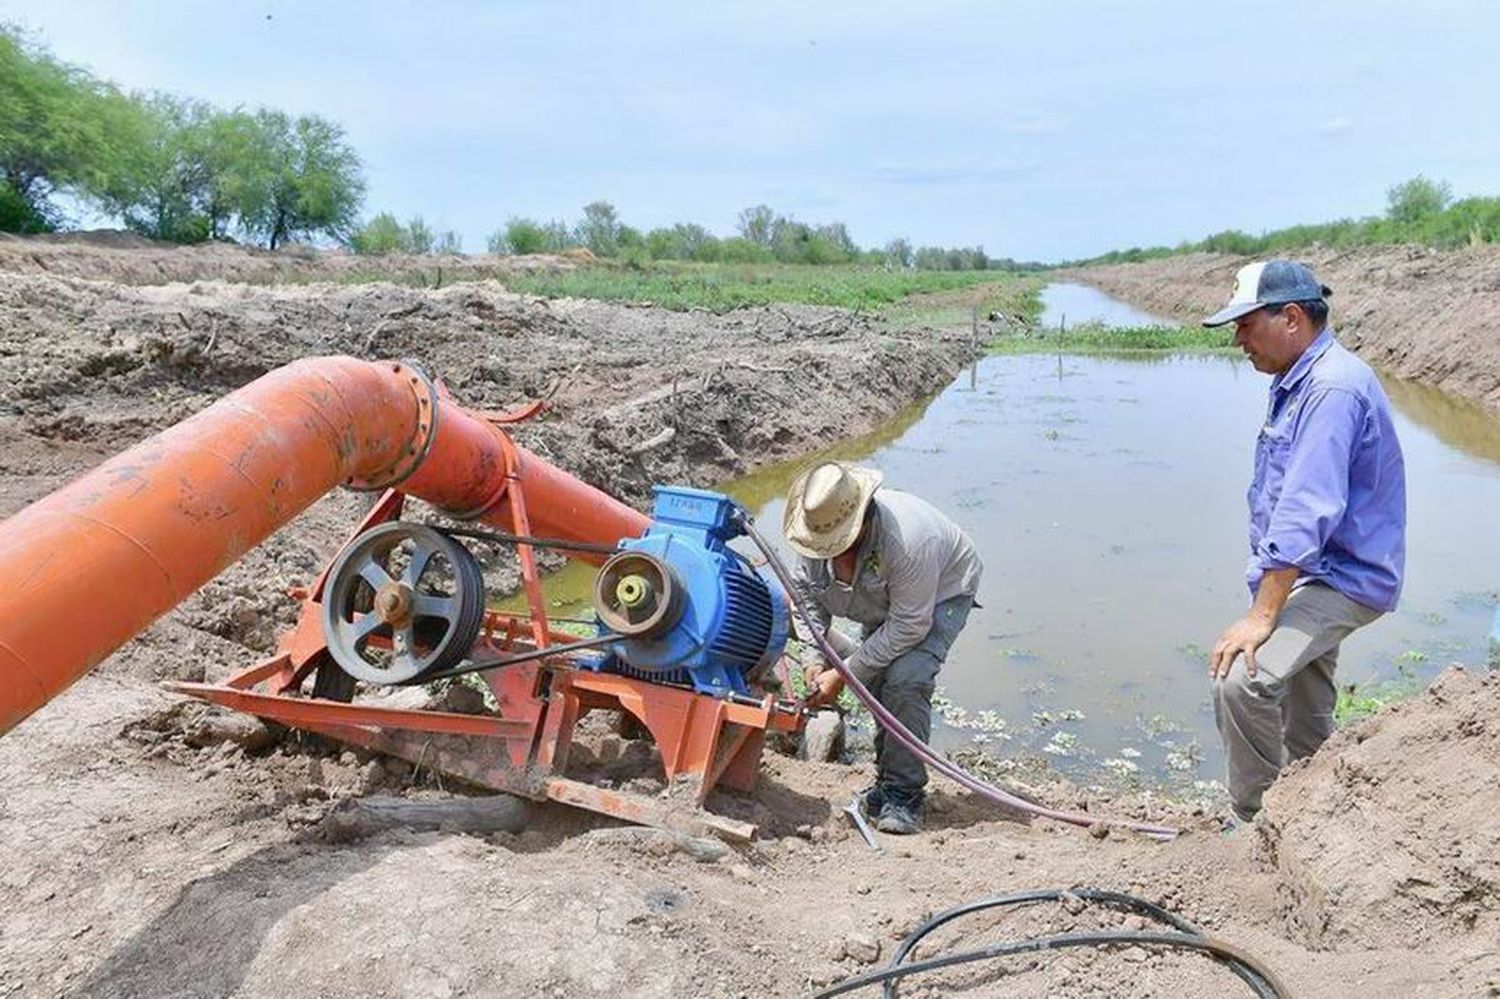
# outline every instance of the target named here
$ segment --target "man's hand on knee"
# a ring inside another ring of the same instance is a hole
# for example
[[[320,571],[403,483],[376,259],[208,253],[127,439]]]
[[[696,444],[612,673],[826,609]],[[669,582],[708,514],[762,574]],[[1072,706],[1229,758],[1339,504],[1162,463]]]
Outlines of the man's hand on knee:
[[[1274,622],[1253,614],[1241,619],[1230,626],[1217,641],[1209,657],[1209,675],[1211,679],[1227,678],[1235,659],[1241,654],[1245,655],[1247,673],[1251,676],[1256,675],[1257,667],[1255,653],[1266,641],[1274,631]]]

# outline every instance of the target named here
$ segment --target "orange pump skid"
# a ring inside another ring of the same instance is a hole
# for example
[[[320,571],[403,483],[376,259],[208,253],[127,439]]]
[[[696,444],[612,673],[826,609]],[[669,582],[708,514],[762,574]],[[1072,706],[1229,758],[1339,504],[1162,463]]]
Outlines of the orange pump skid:
[[[407,494],[425,500],[456,519],[480,521],[523,536],[608,545],[646,530],[647,517],[527,452],[499,428],[514,418],[466,411],[417,369],[407,364],[329,357],[303,360],[273,371],[23,510],[4,523],[0,571],[15,583],[0,596],[0,734],[15,726],[160,616],[336,486],[385,491],[358,530],[398,517]],[[482,673],[500,707],[498,718],[393,708],[304,692],[306,679],[333,669],[319,621],[325,576],[303,592],[300,620],[283,638],[277,655],[220,685],[176,684],[180,692],[435,768],[484,786],[598,810],[632,821],[747,838],[754,827],[697,810],[714,785],[747,789],[753,784],[766,730],[796,732],[803,722],[798,707],[767,696],[757,702],[725,701],[624,676],[591,672],[564,654],[537,654],[573,639],[548,625],[532,547],[516,544],[530,615],[488,614],[474,658],[532,654],[530,661],[498,666]],[[653,735],[668,779],[688,777],[695,787],[682,806],[601,789],[564,777],[574,727],[581,714],[603,707],[633,716]],[[600,554],[567,552],[597,564]]]

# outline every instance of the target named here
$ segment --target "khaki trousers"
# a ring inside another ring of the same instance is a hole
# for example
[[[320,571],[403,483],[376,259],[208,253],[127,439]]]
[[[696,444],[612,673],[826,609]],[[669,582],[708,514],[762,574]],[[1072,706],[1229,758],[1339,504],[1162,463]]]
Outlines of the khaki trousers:
[[[1227,785],[1236,817],[1248,822],[1260,810],[1263,793],[1286,763],[1313,754],[1332,732],[1337,690],[1334,679],[1340,642],[1356,629],[1374,621],[1382,613],[1354,602],[1329,586],[1312,582],[1292,592],[1272,634],[1256,653],[1257,673],[1249,676],[1243,655],[1236,660],[1226,678],[1211,683],[1217,724],[1227,754]]]

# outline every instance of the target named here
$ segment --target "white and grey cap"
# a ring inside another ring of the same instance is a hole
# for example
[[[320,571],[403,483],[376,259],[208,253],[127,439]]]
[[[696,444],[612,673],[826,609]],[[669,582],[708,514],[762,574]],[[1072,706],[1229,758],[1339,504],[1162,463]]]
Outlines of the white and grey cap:
[[[1326,299],[1333,293],[1327,286],[1320,283],[1306,265],[1283,259],[1274,259],[1244,266],[1237,272],[1235,288],[1227,305],[1203,321],[1203,325],[1210,327],[1226,324],[1265,306]]]

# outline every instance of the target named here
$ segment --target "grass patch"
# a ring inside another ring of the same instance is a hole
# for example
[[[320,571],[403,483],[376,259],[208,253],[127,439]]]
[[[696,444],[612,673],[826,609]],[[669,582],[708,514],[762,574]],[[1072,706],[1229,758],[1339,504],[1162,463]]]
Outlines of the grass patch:
[[[1195,326],[1180,326],[1109,327],[1098,324],[1083,324],[1063,331],[1047,330],[1006,335],[992,341],[990,347],[993,353],[1009,354],[1169,352],[1226,353],[1237,352],[1225,331]]]
[[[590,267],[562,273],[507,276],[503,282],[513,291],[549,297],[565,297],[644,303],[680,311],[698,308],[721,312],[743,307],[782,304],[826,305],[857,310],[877,310],[916,295],[961,290],[1015,279],[1003,272],[897,270],[866,266],[774,264],[717,265],[676,262],[658,262],[637,268]]]
[[[1336,726],[1343,727],[1373,716],[1389,705],[1412,698],[1422,691],[1423,685],[1403,661],[1398,667],[1399,677],[1392,680],[1362,684],[1348,684],[1340,689],[1334,711],[1334,718]]]
[[[953,329],[969,327],[977,313],[981,329],[1005,328],[1023,329],[1035,324],[1042,312],[1041,292],[1046,282],[1033,275],[1010,274],[997,278],[992,274],[987,282],[963,288],[915,293],[887,307],[882,314],[897,328],[908,329],[921,327]]]

